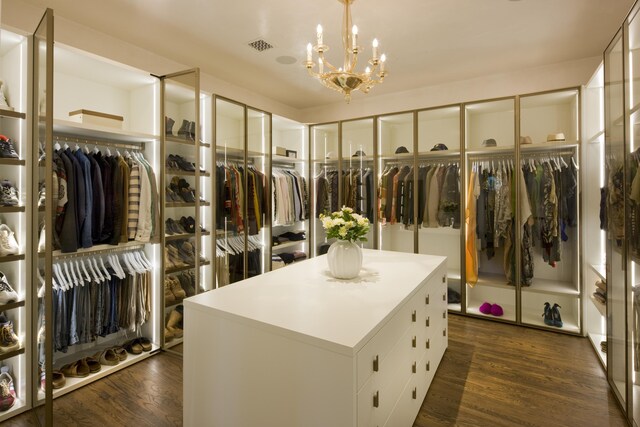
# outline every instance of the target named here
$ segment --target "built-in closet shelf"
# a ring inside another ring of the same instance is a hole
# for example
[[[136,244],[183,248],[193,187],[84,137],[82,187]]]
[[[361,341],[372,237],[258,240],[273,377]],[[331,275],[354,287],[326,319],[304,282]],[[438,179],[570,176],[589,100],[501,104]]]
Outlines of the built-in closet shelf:
[[[418,158],[418,163],[422,161],[428,161],[434,159],[438,159],[454,161],[459,159],[460,155],[460,151],[441,150],[436,151],[419,152],[417,156]]]
[[[475,287],[470,289],[474,289],[476,287],[483,286],[498,288],[506,290],[510,290],[515,292],[515,286],[507,284],[507,278],[502,274],[480,273]]]
[[[5,353],[0,353],[0,361],[6,360],[16,356],[18,356],[25,353],[25,348],[23,347],[17,350]]]
[[[306,159],[289,157],[280,155],[273,154],[275,155],[272,155],[272,164],[276,165],[280,164],[297,163],[302,163],[306,162]]]
[[[604,141],[604,137],[605,131],[601,130],[595,134],[587,139],[588,144],[598,144]]]
[[[380,160],[387,161],[408,161],[413,160],[414,155],[412,154],[414,153],[402,153],[398,154],[386,155],[379,156]]]
[[[447,306],[449,311],[454,312],[461,312],[461,303],[449,303]]]
[[[107,365],[102,365],[100,371],[89,375],[83,378],[66,378],[65,386],[59,389],[53,389],[53,397],[56,398],[78,389],[88,384],[92,383],[124,368],[134,364],[151,356],[158,350],[158,346],[152,345],[151,351],[135,355],[127,353],[127,359],[124,360],[113,366]],[[38,393],[38,400],[44,400],[44,393],[40,390]],[[78,359],[81,358],[78,353]]]
[[[183,303],[184,300],[190,296],[188,296],[184,298],[177,298],[173,301],[166,301],[165,299],[165,309],[175,307]]]
[[[25,166],[26,164],[26,160],[11,158],[0,158],[0,165],[6,165],[21,166]]]
[[[635,105],[631,109],[629,113],[631,115],[633,115],[638,112],[639,109],[640,111],[640,103],[639,103]]]
[[[149,143],[157,141],[161,138],[159,135],[146,134],[102,126],[90,125],[58,119],[54,119],[53,128],[54,133],[60,135],[65,135],[74,138],[88,139],[107,140],[112,142],[133,143]]]
[[[278,245],[272,246],[272,250],[275,251],[280,251],[278,250],[294,247],[307,242],[306,238],[305,240],[293,241],[285,242]]]
[[[26,403],[23,399],[17,398],[15,401],[13,406],[9,409],[3,412],[0,412],[0,423],[13,417],[27,410]]]
[[[168,142],[177,143],[187,145],[195,146],[195,141],[191,139],[182,138],[174,136],[167,136],[165,140]],[[200,148],[210,148],[211,144],[202,142],[199,145]]]
[[[20,261],[25,259],[25,255],[24,254],[20,254],[18,255],[14,255],[0,256],[0,263],[12,262],[16,261]]]
[[[21,301],[13,302],[2,305],[0,305],[0,312],[1,312],[18,308],[26,306],[25,305],[25,301],[23,300]]]
[[[358,165],[357,164],[365,162],[372,162],[376,159],[372,156],[351,156],[347,157],[343,157],[343,162],[345,163],[354,164]]]
[[[165,241],[182,240],[183,240],[196,237],[196,233],[183,233],[185,234],[181,234],[167,235],[165,237]],[[199,234],[202,236],[207,236],[211,235],[211,233],[207,231],[204,231]]]
[[[184,339],[185,338],[182,337],[178,338],[174,338],[170,341],[165,342],[165,344],[164,348],[167,349],[168,349],[181,344],[183,343]]]
[[[178,202],[166,202],[164,207],[173,208],[183,208],[196,207],[196,203]],[[200,202],[199,205],[201,207],[206,207],[210,206],[210,202]]]
[[[0,213],[10,213],[25,212],[26,209],[25,206],[0,206]]]
[[[166,174],[174,175],[195,176],[197,172],[193,171],[185,171],[178,169],[166,169]],[[212,175],[208,172],[204,172],[200,171],[200,177],[209,177]]]
[[[604,264],[589,264],[589,266],[594,273],[598,275],[601,280],[605,281],[606,279],[606,265]]]
[[[479,308],[482,303],[474,302],[469,302],[467,309],[467,314],[470,314],[488,318],[506,321],[515,322],[515,306],[513,305],[499,304],[503,309],[503,316],[494,316],[490,314],[484,314],[479,311]]]
[[[428,227],[419,227],[419,233],[427,235],[447,235],[454,236],[459,238],[461,232],[461,228],[445,227],[436,227],[432,228]]]
[[[5,109],[0,109],[0,117],[5,118],[9,118],[26,119],[26,113],[19,112]]]
[[[337,165],[338,161],[338,159],[332,158],[329,158],[325,159],[316,159],[312,160],[312,163],[317,164],[336,165]]]
[[[533,277],[531,286],[522,286],[521,289],[523,293],[539,293],[559,295],[571,295],[576,297],[580,295],[580,291],[575,288],[575,284],[571,282],[565,282],[554,280]]]
[[[543,142],[528,144],[521,145],[521,152],[524,157],[529,153],[534,153],[551,151],[550,154],[552,154],[552,151],[560,151],[563,149],[567,149],[572,150],[578,148],[578,143],[575,141],[557,141],[555,142]]]
[[[507,146],[487,147],[479,149],[471,149],[466,152],[468,157],[472,157],[481,156],[489,154],[496,155],[511,155],[515,157],[515,149],[512,143],[511,145]]]
[[[606,369],[607,363],[607,353],[602,351],[600,343],[603,341],[608,341],[605,335],[598,334],[594,333],[589,333],[588,336],[601,363]]]
[[[216,146],[216,151],[218,160],[222,160],[222,158],[226,157],[230,157],[236,159],[243,158],[244,156],[245,150],[239,148],[235,148],[220,146]],[[246,150],[247,157],[263,157],[267,155],[267,154],[260,152],[256,151]]]
[[[606,317],[606,305],[600,302],[592,295],[589,296],[589,297],[591,301],[596,308],[603,317]]]
[[[52,253],[53,258],[74,256],[77,255],[94,255],[106,252],[116,252],[122,250],[139,249],[143,248],[145,244],[152,243],[150,242],[145,243],[136,241],[132,241],[124,243],[120,243],[116,245],[105,244],[95,245],[90,248],[80,248],[75,252],[63,252],[60,250],[54,250]],[[46,253],[42,252],[38,252],[38,257],[44,257]]]
[[[524,324],[533,325],[551,330],[573,333],[580,333],[580,329],[577,320],[572,316],[560,310],[560,312],[563,323],[562,327],[549,326],[544,323],[543,312],[543,306],[540,306],[540,310],[528,309],[523,309],[522,316],[522,323]]]
[[[461,280],[461,275],[459,271],[449,271],[447,274],[447,279],[450,280],[458,282],[462,281]]]
[[[191,270],[196,268],[195,265],[187,265],[185,266],[177,267],[173,267],[165,269],[165,274],[177,273],[178,272],[184,271]],[[205,261],[201,261],[199,265],[201,266],[205,266],[211,264],[211,262],[207,260],[203,260]]]

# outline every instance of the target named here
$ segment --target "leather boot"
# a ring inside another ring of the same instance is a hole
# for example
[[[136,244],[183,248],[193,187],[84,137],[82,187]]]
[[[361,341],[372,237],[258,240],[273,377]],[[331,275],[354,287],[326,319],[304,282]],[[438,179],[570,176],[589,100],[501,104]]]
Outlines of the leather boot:
[[[174,309],[170,312],[166,327],[175,337],[179,338],[183,336],[183,330],[177,326],[182,320],[182,316],[179,312]]]
[[[172,129],[175,122],[174,120],[169,117],[165,116],[165,131],[167,136],[173,136]]]
[[[164,328],[165,334],[165,342],[167,342],[173,340],[174,336],[174,334],[170,331],[169,331],[167,327]]]
[[[177,135],[189,139],[190,126],[190,122],[186,120],[183,120],[182,124],[179,130],[178,131]]]
[[[190,138],[195,141],[196,125],[195,121],[191,122],[190,123],[189,130],[190,134]]]

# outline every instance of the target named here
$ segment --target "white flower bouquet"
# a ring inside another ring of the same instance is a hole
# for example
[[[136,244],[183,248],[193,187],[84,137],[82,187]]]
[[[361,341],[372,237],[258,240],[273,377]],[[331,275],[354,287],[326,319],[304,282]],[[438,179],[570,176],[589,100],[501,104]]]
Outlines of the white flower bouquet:
[[[328,238],[336,238],[340,240],[352,241],[367,241],[366,236],[370,228],[370,224],[368,219],[354,212],[352,208],[343,206],[340,211],[334,212],[329,215],[320,214],[320,219],[325,230]]]

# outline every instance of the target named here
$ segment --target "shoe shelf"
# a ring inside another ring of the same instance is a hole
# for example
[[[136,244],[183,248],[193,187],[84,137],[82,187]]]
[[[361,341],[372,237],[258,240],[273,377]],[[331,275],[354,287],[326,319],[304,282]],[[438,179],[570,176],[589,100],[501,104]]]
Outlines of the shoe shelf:
[[[26,113],[19,112],[11,110],[4,109],[0,109],[0,117],[11,118],[26,119]]]
[[[185,234],[180,234],[166,235],[165,237],[165,241],[182,240],[192,238],[196,236],[196,234],[194,233],[183,233]],[[209,236],[211,233],[207,231],[204,231],[199,234],[202,236]]]
[[[24,400],[17,397],[12,407],[6,410],[7,411],[0,412],[0,423],[1,423],[19,414],[24,412],[28,409]],[[16,381],[14,377],[14,388]]]
[[[187,266],[173,267],[172,267],[165,269],[165,274],[170,274],[179,272],[184,271],[195,269],[197,267],[194,265],[185,265]],[[201,266],[210,265],[211,263],[210,261],[206,260],[205,261],[201,261],[199,265]]]
[[[6,360],[11,358],[25,353],[25,348],[23,347],[17,350],[5,353],[0,353],[0,361]]]
[[[555,280],[543,279],[534,277],[530,286],[522,286],[521,289],[523,293],[541,293],[557,295],[566,295],[579,296],[580,294],[579,290],[575,289],[575,284],[572,282],[564,282]]]
[[[12,213],[25,212],[26,210],[25,206],[0,206],[0,213]]]
[[[449,303],[447,307],[448,307],[448,311],[453,312],[461,312],[461,303]]]
[[[173,208],[180,208],[185,207],[183,208],[191,207],[195,207],[196,205],[195,203],[179,202],[166,202],[164,207]],[[199,206],[202,207],[206,207],[210,206],[210,202],[200,202]]]
[[[479,308],[482,302],[470,301],[467,306],[467,314],[475,315],[481,317],[504,321],[515,322],[515,305],[499,304],[503,309],[503,316],[494,316],[491,314],[485,314],[480,312]]]
[[[186,171],[179,169],[167,168],[166,170],[166,174],[177,175],[191,176],[195,176],[195,171]],[[212,175],[208,172],[204,172],[200,171],[200,177],[209,177]]]
[[[571,313],[561,312],[563,324],[561,328],[554,326],[549,326],[544,323],[544,319],[542,315],[543,310],[541,306],[539,310],[529,309],[523,309],[522,316],[522,324],[532,325],[551,330],[577,334],[581,332],[576,318]]]
[[[603,352],[601,349],[600,343],[603,341],[607,341],[607,336],[594,333],[589,333],[588,336],[597,355],[604,368],[606,368],[607,364],[607,353]]]
[[[20,254],[18,255],[14,255],[0,256],[0,263],[11,262],[24,260],[25,259],[25,255],[24,254]]]
[[[127,359],[118,363],[117,365],[102,365],[100,371],[89,375],[83,378],[67,377],[65,386],[61,388],[53,390],[53,397],[57,398],[107,376],[122,369],[141,361],[151,356],[157,352],[159,348],[156,344],[152,344],[152,349],[148,352],[142,352],[141,354],[135,355],[127,353]],[[41,389],[38,393],[38,401],[44,401],[44,393]],[[82,358],[81,354],[74,354],[75,360]],[[84,355],[88,356],[89,354]]]
[[[178,338],[174,338],[170,341],[167,341],[165,344],[164,348],[167,349],[168,349],[181,344],[183,343],[184,339],[185,338],[182,337]]]
[[[79,137],[87,139],[107,140],[112,142],[129,143],[150,143],[159,141],[160,135],[155,135],[124,130],[104,126],[90,125],[58,119],[54,119],[53,130],[55,134],[66,135],[74,137]]]
[[[0,165],[8,165],[21,166],[25,166],[26,164],[26,160],[11,158],[0,158]]]
[[[606,317],[606,305],[600,302],[592,295],[590,295],[590,300],[591,300],[593,304],[602,316]]]
[[[179,305],[183,303],[183,301],[187,298],[189,298],[189,296],[188,296],[184,298],[177,298],[173,301],[166,301],[165,299],[165,309],[171,308]]]
[[[23,300],[21,301],[13,302],[8,304],[0,305],[0,312],[1,312],[18,308],[26,306],[25,305],[25,301]]]
[[[193,139],[189,139],[185,137],[174,136],[172,135],[167,135],[165,139],[167,142],[176,143],[195,146],[195,142]]]
[[[278,245],[272,246],[272,251],[276,251],[287,248],[298,246],[300,244],[308,242],[305,238],[304,240],[294,241],[285,242]]]
[[[506,278],[503,274],[485,273],[481,272],[479,275],[478,280],[475,287],[481,286],[485,286],[511,290],[515,291],[515,286],[508,284]]]
[[[606,265],[604,264],[589,264],[589,266],[594,273],[602,280],[606,280]]]

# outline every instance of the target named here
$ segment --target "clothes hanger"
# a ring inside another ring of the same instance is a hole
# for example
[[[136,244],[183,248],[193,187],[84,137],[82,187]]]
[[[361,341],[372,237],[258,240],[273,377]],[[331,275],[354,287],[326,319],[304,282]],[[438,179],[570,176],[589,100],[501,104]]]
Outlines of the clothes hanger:
[[[74,268],[73,261],[70,261],[65,263],[65,269],[68,265],[69,271],[73,280],[73,283],[77,286],[79,286],[81,282],[81,281],[76,274],[76,272]]]
[[[66,290],[66,285],[65,281],[62,276],[60,268],[61,267],[57,264],[53,264],[52,269],[54,274],[53,274],[57,279],[58,285],[58,289]]]
[[[75,286],[72,275],[70,273],[68,268],[68,264],[63,262],[61,266],[60,267],[62,274],[63,277],[65,278],[67,290],[69,290]]]
[[[108,279],[106,280],[111,280],[111,276],[108,270],[105,266],[104,261],[102,257],[100,257],[100,262],[102,269],[105,274],[105,277]]]
[[[91,282],[91,278],[88,273],[85,266],[84,261],[84,259],[82,259],[80,263],[77,259],[76,261],[76,265],[78,269],[79,272],[81,267],[82,270],[82,273],[84,273],[85,281],[86,282]]]
[[[88,270],[91,276],[91,280],[96,283],[100,282],[99,281],[98,277],[96,274],[96,273],[93,268],[92,263],[90,259],[89,259],[87,260],[86,261],[88,266]],[[83,264],[83,269],[85,260],[84,259],[82,260]]]
[[[89,260],[92,265],[94,268],[95,273],[96,273],[98,278],[101,283],[107,281],[107,278],[104,276],[103,275],[101,270],[99,266],[98,265],[97,260],[98,259],[94,258],[90,260]]]

